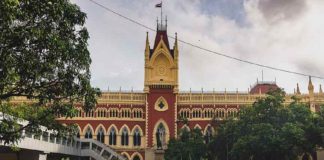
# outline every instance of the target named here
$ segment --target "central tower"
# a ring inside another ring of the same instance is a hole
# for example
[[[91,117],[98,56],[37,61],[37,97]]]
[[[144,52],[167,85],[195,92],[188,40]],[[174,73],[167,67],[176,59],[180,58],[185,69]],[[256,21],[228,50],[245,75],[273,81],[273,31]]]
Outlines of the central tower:
[[[157,29],[153,48],[150,47],[148,32],[146,36],[145,59],[145,67],[144,90],[147,96],[146,111],[146,148],[145,157],[148,159],[160,159],[161,152],[163,154],[169,140],[177,136],[177,128],[176,124],[177,116],[177,102],[176,98],[178,93],[178,52],[177,33],[175,36],[175,40],[173,48],[170,48],[167,32],[167,24],[164,25],[157,23]]]
[[[150,86],[154,86],[158,85],[169,86],[173,88],[174,93],[178,93],[178,54],[177,33],[175,36],[175,42],[173,48],[171,49],[169,44],[167,32],[167,24],[163,25],[164,24],[157,24],[157,30],[154,45],[151,50],[148,37],[148,32],[146,37],[145,58],[145,71],[144,86],[144,90],[147,94],[149,92]]]

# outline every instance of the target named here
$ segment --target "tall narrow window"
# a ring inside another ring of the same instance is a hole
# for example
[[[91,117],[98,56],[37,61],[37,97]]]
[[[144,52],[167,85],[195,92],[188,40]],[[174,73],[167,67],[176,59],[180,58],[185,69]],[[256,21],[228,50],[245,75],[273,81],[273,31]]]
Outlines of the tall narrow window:
[[[116,145],[116,132],[115,128],[111,128],[110,132],[109,133],[109,145]]]
[[[134,132],[133,138],[133,142],[134,146],[141,146],[141,137],[140,132],[138,128],[136,128]]]
[[[88,127],[86,133],[85,134],[85,138],[88,139],[92,139],[92,129],[91,131],[90,127]]]
[[[104,141],[105,137],[103,128],[100,127],[100,128],[97,134],[97,141],[98,141],[102,143],[104,143]]]
[[[121,140],[121,145],[124,146],[128,146],[128,131],[125,126],[122,131]]]

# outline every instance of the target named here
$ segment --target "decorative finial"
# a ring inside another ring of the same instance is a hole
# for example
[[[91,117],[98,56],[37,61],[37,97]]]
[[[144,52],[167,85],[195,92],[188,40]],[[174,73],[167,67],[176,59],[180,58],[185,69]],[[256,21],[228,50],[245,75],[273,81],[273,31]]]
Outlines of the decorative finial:
[[[300,95],[301,94],[298,82],[297,85],[296,94]]]
[[[178,43],[177,40],[178,42],[177,37],[177,32],[175,32],[175,39],[174,46],[174,50],[178,50]]]
[[[149,46],[149,41],[148,32],[146,32],[146,45]]]
[[[276,76],[275,78],[275,85],[276,83]]]
[[[311,76],[309,76],[309,81],[308,88],[309,92],[313,92],[312,93],[314,92],[314,87],[312,83]]]
[[[320,83],[320,87],[319,92],[321,94],[323,94],[322,85]]]

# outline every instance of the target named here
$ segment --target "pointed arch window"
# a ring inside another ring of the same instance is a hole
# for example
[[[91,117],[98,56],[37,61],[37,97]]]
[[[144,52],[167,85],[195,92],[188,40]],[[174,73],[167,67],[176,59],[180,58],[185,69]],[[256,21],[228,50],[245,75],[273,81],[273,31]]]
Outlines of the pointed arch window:
[[[163,124],[161,123],[160,123],[155,134],[156,134],[157,147],[158,149],[162,149],[165,144],[166,144],[165,141],[166,141],[165,138],[166,134],[165,133],[165,128]]]
[[[134,160],[141,160],[139,156],[137,155],[135,155],[133,159]]]
[[[133,138],[133,142],[134,146],[141,146],[141,137],[140,132],[138,128],[136,128],[134,132]]]
[[[85,138],[88,139],[92,139],[92,131],[90,127],[88,127],[85,134]]]
[[[208,126],[206,132],[205,138],[205,142],[206,144],[210,143],[212,136],[212,130],[211,126]]]
[[[122,131],[121,140],[121,145],[124,146],[128,146],[128,139],[129,141],[128,136],[128,131],[125,126]]]
[[[100,143],[104,143],[105,139],[104,131],[102,127],[101,126],[97,134],[97,141],[102,142]]]
[[[109,132],[109,145],[116,145],[116,132],[115,128],[112,127]]]

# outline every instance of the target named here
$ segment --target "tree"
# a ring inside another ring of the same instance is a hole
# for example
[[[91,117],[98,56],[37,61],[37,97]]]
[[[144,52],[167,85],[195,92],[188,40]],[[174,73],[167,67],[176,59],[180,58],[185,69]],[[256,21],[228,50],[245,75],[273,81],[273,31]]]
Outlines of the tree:
[[[87,30],[84,26],[86,14],[82,12],[78,6],[71,4],[69,0],[0,0],[0,112],[11,117],[5,116],[0,123],[0,139],[6,143],[13,144],[17,142],[21,137],[21,130],[26,129],[36,131],[39,125],[44,125],[51,129],[63,129],[55,120],[55,115],[61,115],[66,117],[70,117],[74,116],[76,112],[74,108],[75,104],[80,104],[86,112],[90,110],[96,105],[96,97],[100,95],[100,90],[96,88],[91,87],[90,82],[91,77],[89,68],[91,63],[91,59],[87,46],[87,41],[89,37]],[[13,104],[9,101],[16,97],[26,97],[30,103],[18,104]],[[20,118],[30,121],[27,126],[22,127],[16,121]]]
[[[187,129],[183,129],[180,131],[179,138],[177,139],[172,139],[169,141],[168,148],[164,154],[164,158],[167,160],[200,160],[205,158],[207,153],[206,150],[207,146],[204,142],[204,138],[200,129],[194,129],[191,131],[185,130]]]
[[[208,147],[214,159],[219,159],[244,160],[248,159],[253,160],[287,160],[296,159],[304,153],[312,154],[316,151],[316,147],[323,146],[323,141],[322,137],[323,131],[323,120],[319,118],[320,116],[311,112],[307,104],[299,103],[297,99],[287,107],[283,106],[285,94],[282,90],[278,90],[271,93],[267,97],[258,99],[251,107],[242,108],[237,119],[230,119],[219,126],[217,135]]]

